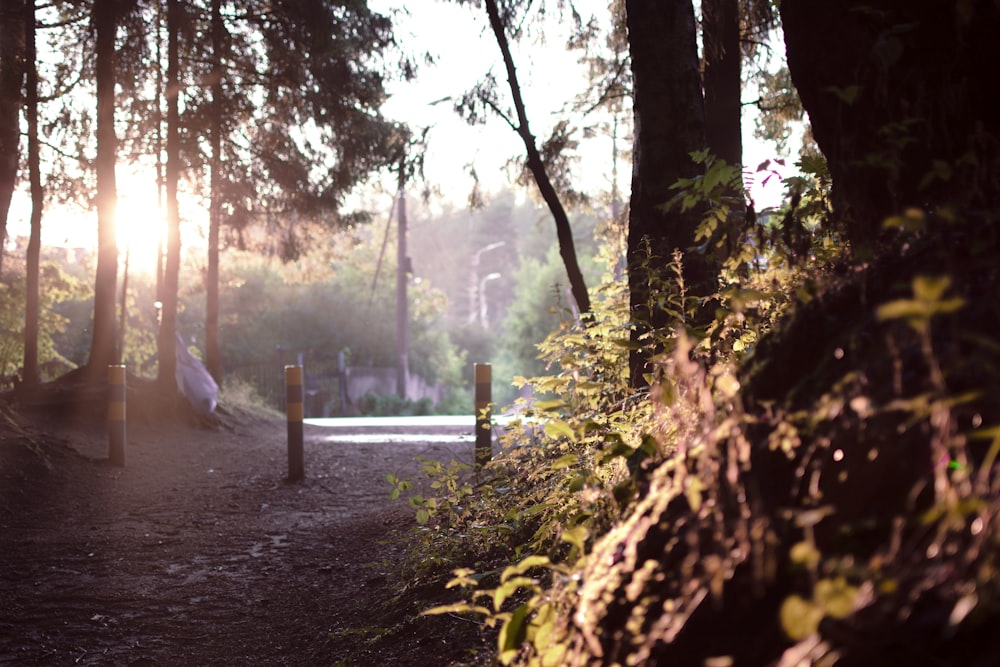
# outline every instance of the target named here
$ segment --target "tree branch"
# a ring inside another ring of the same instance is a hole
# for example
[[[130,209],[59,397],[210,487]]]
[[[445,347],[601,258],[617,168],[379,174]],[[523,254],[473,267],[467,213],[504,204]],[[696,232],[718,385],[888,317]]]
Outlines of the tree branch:
[[[491,25],[504,61],[519,126],[515,128],[521,137],[527,152],[527,165],[533,176],[541,194],[554,218],[560,251],[567,273],[573,296],[581,313],[590,313],[590,302],[586,286],[577,261],[572,233],[567,214],[549,177],[530,130],[524,103],[509,45],[499,13],[496,0],[484,0]]]

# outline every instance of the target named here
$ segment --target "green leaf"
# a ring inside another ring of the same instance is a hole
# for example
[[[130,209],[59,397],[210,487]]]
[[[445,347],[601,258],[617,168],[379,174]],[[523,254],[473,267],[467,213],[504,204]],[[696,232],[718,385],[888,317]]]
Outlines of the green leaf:
[[[553,471],[567,468],[577,464],[579,460],[579,456],[574,454],[568,454],[557,459],[548,467]]]
[[[642,348],[642,345],[629,339],[619,338],[611,339],[610,338],[610,342],[615,345],[629,350],[638,350]]]
[[[430,513],[426,509],[422,508],[417,511],[416,516],[416,520],[419,525],[426,525],[429,521],[430,517]]]
[[[821,608],[813,603],[797,595],[791,595],[782,602],[779,614],[782,626],[789,638],[798,641],[816,633],[823,616],[823,612]]]
[[[575,438],[575,433],[571,426],[562,420],[555,420],[547,423],[544,428],[544,432],[549,438],[556,439],[560,437],[565,437],[571,440]]]
[[[549,604],[543,604],[535,610],[534,616],[530,622],[527,635],[527,639],[531,642],[535,649],[541,652],[546,650],[552,643],[553,635],[553,630],[558,619],[558,615],[553,605]]]
[[[521,575],[533,568],[540,567],[547,567],[551,565],[551,561],[548,557],[541,555],[529,555],[514,565],[507,567],[501,575],[501,582],[505,583],[511,578],[515,576]]]
[[[528,605],[522,603],[512,614],[508,621],[504,623],[499,632],[498,641],[501,662],[506,665],[511,663],[519,651],[520,647],[525,640],[527,627],[525,621],[529,611]]]
[[[934,277],[919,275],[913,278],[912,286],[914,295],[919,301],[930,302],[938,301],[951,285],[951,278],[947,276]]]
[[[817,582],[814,593],[816,600],[826,615],[836,619],[846,618],[853,610],[858,593],[858,588],[847,583],[843,576],[836,579],[824,579]]]
[[[879,321],[900,319],[927,318],[927,309],[925,305],[916,300],[902,299],[893,301],[880,305],[876,311],[876,316]]]
[[[455,604],[436,606],[423,611],[419,614],[422,616],[428,616],[455,613],[471,613],[480,614],[484,616],[490,616],[492,613],[488,608],[476,605],[472,605],[467,603],[455,603]]]
[[[821,558],[820,552],[809,542],[802,541],[797,543],[791,548],[790,555],[792,562],[807,568],[812,569],[816,567],[819,563]]]
[[[888,229],[898,229],[909,232],[918,232],[923,231],[926,227],[926,215],[921,209],[915,208],[909,208],[901,215],[892,215],[883,222],[883,228]]]
[[[475,571],[469,568],[460,568],[453,571],[454,577],[446,583],[445,589],[448,589],[460,586],[478,586],[478,579],[484,575],[476,575]]]
[[[517,513],[519,516],[524,518],[533,516],[553,507],[552,503],[539,503],[532,505]]]
[[[494,610],[499,611],[503,603],[512,595],[522,588],[533,589],[537,587],[537,581],[529,577],[519,576],[514,576],[503,583],[496,589],[493,592]]]
[[[702,502],[702,491],[705,485],[696,477],[688,477],[686,487],[684,494],[693,511],[697,513],[700,509]]]
[[[566,542],[576,549],[579,554],[585,553],[585,543],[589,536],[589,531],[587,527],[583,525],[578,525],[562,532],[561,537],[562,541]]]

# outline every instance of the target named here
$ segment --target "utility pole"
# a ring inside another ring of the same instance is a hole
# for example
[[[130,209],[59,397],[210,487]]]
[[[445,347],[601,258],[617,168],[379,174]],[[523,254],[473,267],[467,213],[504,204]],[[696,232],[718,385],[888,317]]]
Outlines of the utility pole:
[[[407,249],[406,240],[407,230],[405,196],[405,158],[400,161],[399,170],[398,201],[398,237],[396,306],[397,328],[397,395],[403,399],[407,399],[408,369],[408,317],[407,290],[409,267],[410,261],[407,255]]]

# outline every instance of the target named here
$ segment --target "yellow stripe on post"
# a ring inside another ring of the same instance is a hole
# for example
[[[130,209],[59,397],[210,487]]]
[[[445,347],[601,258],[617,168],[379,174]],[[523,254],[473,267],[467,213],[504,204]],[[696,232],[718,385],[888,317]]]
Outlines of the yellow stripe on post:
[[[288,436],[288,481],[298,481],[304,478],[304,434],[303,430],[304,404],[303,368],[298,365],[285,366],[287,430]]]
[[[126,367],[122,365],[109,365],[108,370],[108,403],[107,414],[109,442],[109,461],[112,466],[125,466],[126,418]]]
[[[492,457],[491,387],[492,383],[491,364],[478,364],[474,365],[475,391],[476,444],[475,459],[477,467],[481,467],[488,463]]]

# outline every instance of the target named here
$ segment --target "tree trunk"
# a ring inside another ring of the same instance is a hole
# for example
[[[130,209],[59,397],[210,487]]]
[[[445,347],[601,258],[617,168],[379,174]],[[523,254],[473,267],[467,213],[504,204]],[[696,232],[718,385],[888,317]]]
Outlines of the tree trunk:
[[[24,52],[24,24],[22,11],[26,9],[24,0],[5,0],[4,9],[0,10],[0,274],[3,267],[9,209],[13,192],[16,186],[19,161],[19,142],[20,138],[19,119],[26,60]]]
[[[161,319],[158,335],[158,380],[161,390],[169,394],[177,391],[176,376],[176,320],[178,305],[180,253],[180,226],[178,202],[178,186],[180,170],[179,97],[179,41],[180,13],[179,0],[168,0],[167,18],[168,36],[167,113],[166,203],[167,211],[167,239],[165,264],[161,300],[162,304]]]
[[[222,79],[224,70],[222,60],[224,26],[221,14],[221,0],[212,0],[211,34],[213,59],[211,129],[211,184],[206,282],[206,322],[205,326],[206,368],[220,386],[223,380],[223,370],[219,346],[219,247],[221,220],[221,175],[222,161],[221,148],[223,112],[223,92]]]
[[[94,295],[94,318],[91,344],[87,366],[92,376],[104,378],[107,366],[116,362],[115,341],[115,318],[118,251],[115,228],[115,211],[117,199],[115,174],[117,142],[114,125],[115,103],[115,41],[117,29],[116,0],[94,0],[92,12],[96,32],[97,152],[96,161],[98,233],[98,255]]]
[[[566,212],[550,179],[529,127],[526,111],[509,46],[499,14],[496,0],[486,0],[485,4],[492,29],[503,57],[517,117],[517,130],[525,146],[527,154],[527,165],[533,176],[543,199],[546,203],[555,221],[559,248],[567,273],[573,296],[580,313],[589,313],[591,309],[588,291],[577,261],[571,227]]]
[[[38,79],[36,63],[36,37],[34,0],[30,0],[25,7],[23,27],[25,39],[26,82],[25,111],[28,127],[28,165],[32,207],[31,211],[30,232],[26,258],[26,303],[24,337],[23,381],[26,386],[34,386],[40,382],[38,347],[40,308],[39,279],[40,273],[41,226],[44,198],[40,174],[38,119]]]
[[[994,102],[996,83],[996,36],[1000,30],[1000,6],[993,2],[956,3],[933,0],[782,0],[780,7],[790,73],[812,124],[813,134],[828,163],[833,181],[832,196],[836,219],[844,222],[855,252],[876,246],[884,218],[905,207],[916,206],[931,210],[941,203],[973,210],[994,206],[1000,189],[1000,118]]]
[[[664,210],[663,205],[677,193],[669,188],[680,178],[697,176],[699,168],[689,154],[705,148],[705,116],[696,43],[696,24],[691,1],[661,3],[656,0],[627,0],[626,9],[634,92],[634,144],[632,189],[627,250],[631,313],[634,324],[632,339],[636,346],[630,358],[631,381],[634,387],[644,386],[651,349],[646,338],[650,330],[668,327],[674,319],[662,304],[650,304],[654,293],[664,287],[669,275],[664,271],[676,249],[682,253],[686,296],[704,297],[714,292],[717,270],[710,258],[691,250],[701,213],[695,209],[683,213],[678,209]]]
[[[705,136],[707,145],[714,155],[731,165],[742,166],[741,91],[741,55],[739,9],[739,0],[702,0],[702,29],[704,47],[703,78],[705,109]]]
[[[155,20],[155,81],[156,91],[155,116],[155,131],[154,136],[157,189],[157,211],[164,211],[165,169],[163,154],[164,150],[163,146],[164,142],[163,131],[164,124],[163,109],[163,100],[165,96],[164,83],[164,76],[162,64],[162,48],[163,2],[157,2]],[[155,287],[156,300],[162,305],[162,301],[164,262],[164,241],[162,231],[158,236],[155,275],[156,280]]]

